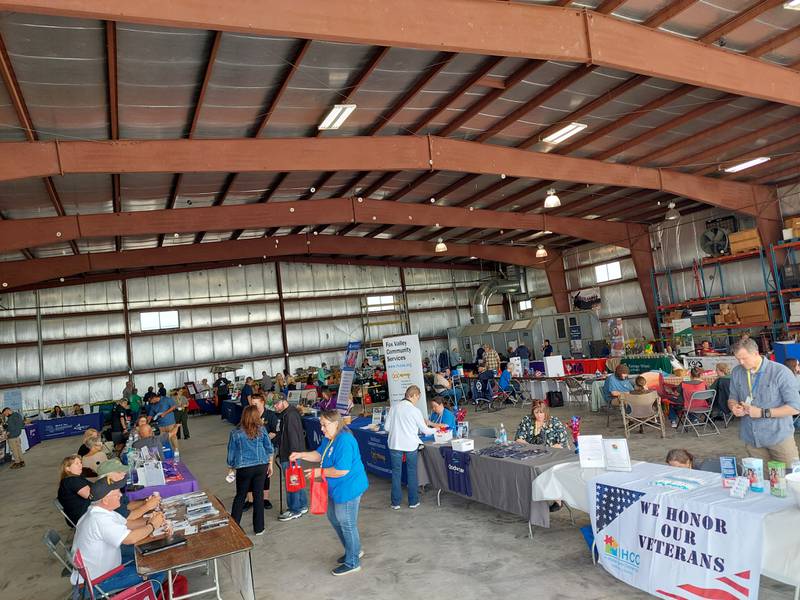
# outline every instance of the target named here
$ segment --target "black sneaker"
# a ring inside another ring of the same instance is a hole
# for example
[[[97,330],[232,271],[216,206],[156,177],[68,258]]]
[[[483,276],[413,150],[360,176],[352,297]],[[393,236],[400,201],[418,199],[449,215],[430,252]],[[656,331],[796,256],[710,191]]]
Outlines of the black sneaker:
[[[253,506],[253,502],[247,501],[245,501],[243,509],[243,511],[247,511],[251,509]]]
[[[561,510],[562,506],[563,505],[557,502],[553,502],[553,503],[549,505],[549,512],[555,512]]]
[[[343,564],[342,564],[332,570],[331,573],[334,576],[340,576],[348,574],[357,572],[361,570],[360,566],[353,567],[349,567]]]
[[[337,560],[337,564],[342,565],[344,564],[346,559],[346,555],[341,555]],[[362,548],[359,553],[358,558],[360,559],[364,557],[364,552]]]
[[[272,509],[273,507],[272,503],[268,500],[265,499],[264,502],[264,508],[267,510]]]

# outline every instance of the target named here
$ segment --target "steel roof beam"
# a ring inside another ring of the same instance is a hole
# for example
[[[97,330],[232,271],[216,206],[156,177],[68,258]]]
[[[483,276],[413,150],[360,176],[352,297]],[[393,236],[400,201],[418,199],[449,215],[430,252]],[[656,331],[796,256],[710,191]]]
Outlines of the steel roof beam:
[[[127,212],[115,214],[106,213],[16,220],[0,222],[0,251],[19,249],[30,243],[30,230],[37,230],[34,242],[41,246],[69,240],[106,238],[115,235],[177,234],[198,231],[226,231],[239,228],[265,226],[302,228],[332,221],[336,223],[371,223],[391,226],[412,224],[424,226],[483,227],[502,229],[548,229],[602,243],[616,241],[628,231],[626,223],[599,223],[591,226],[584,220],[567,217],[553,217],[537,214],[522,215],[514,213],[362,199],[341,198],[275,203]]]
[[[237,260],[260,257],[264,260],[287,256],[307,256],[315,254],[342,256],[421,256],[455,258],[468,258],[472,256],[487,260],[543,269],[552,258],[542,259],[535,258],[535,250],[522,248],[509,252],[503,247],[483,245],[450,244],[446,254],[436,253],[433,244],[425,242],[373,239],[369,240],[357,237],[293,235],[277,237],[269,240],[257,239],[229,241],[196,245],[192,244],[110,253],[97,253],[62,257],[4,262],[0,283],[3,289],[29,285],[78,274],[123,269],[154,267]]]
[[[356,0],[338,5],[334,13],[328,0],[272,0],[266,7],[261,0],[242,0],[222,13],[214,3],[198,3],[193,0],[172,0],[166,13],[163,0],[141,0],[134,2],[109,4],[108,0],[26,0],[22,1],[0,1],[0,10],[151,24],[184,28],[244,32],[256,35],[267,35],[417,49],[494,55],[542,60],[558,60],[599,65],[792,105],[800,105],[796,91],[800,86],[800,75],[780,66],[750,59],[718,48],[702,46],[691,40],[598,13],[522,3],[475,2],[471,0],[399,0],[389,3],[376,3],[370,0]],[[475,35],[475,23],[481,23],[481,35]]]
[[[716,180],[669,171],[556,155],[436,137],[381,136],[377,137],[210,140],[173,140],[86,142],[18,142],[0,144],[0,180],[74,173],[218,172],[222,171],[281,172],[351,170],[365,167],[375,171],[428,170],[433,169],[537,179],[548,178],[579,183],[611,185],[660,190],[683,195],[690,191],[693,199],[750,214],[757,213],[755,205],[765,192],[758,186]]]

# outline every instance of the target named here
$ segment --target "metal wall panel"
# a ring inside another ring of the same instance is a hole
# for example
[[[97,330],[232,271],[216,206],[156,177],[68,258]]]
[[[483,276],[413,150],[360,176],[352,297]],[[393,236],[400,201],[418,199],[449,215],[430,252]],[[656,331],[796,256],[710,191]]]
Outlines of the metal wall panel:
[[[546,273],[543,269],[525,268],[527,287],[530,297],[537,297],[551,294],[548,280],[547,279]]]

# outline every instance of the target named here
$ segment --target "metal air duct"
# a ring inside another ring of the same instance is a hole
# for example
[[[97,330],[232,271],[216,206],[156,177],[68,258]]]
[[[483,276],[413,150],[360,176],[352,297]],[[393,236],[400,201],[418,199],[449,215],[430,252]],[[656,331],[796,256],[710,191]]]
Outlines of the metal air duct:
[[[471,311],[472,315],[473,323],[488,323],[488,304],[490,297],[496,293],[505,293],[518,292],[520,289],[519,281],[497,278],[493,278],[483,283],[476,291],[471,301],[472,307]]]

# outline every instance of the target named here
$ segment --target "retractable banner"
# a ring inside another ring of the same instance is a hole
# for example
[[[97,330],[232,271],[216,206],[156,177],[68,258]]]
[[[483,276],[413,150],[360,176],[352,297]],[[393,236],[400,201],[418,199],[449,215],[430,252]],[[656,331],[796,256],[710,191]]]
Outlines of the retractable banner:
[[[421,412],[424,418],[428,417],[424,377],[422,369],[422,359],[418,335],[409,335],[392,337],[382,339],[387,370],[388,387],[390,403],[403,399],[407,388],[411,385],[417,385],[421,393],[420,399],[416,406]]]
[[[360,341],[348,342],[344,362],[341,371],[341,377],[337,395],[337,408],[346,412],[349,405],[349,399],[354,378],[355,370],[357,359],[361,345]]]

